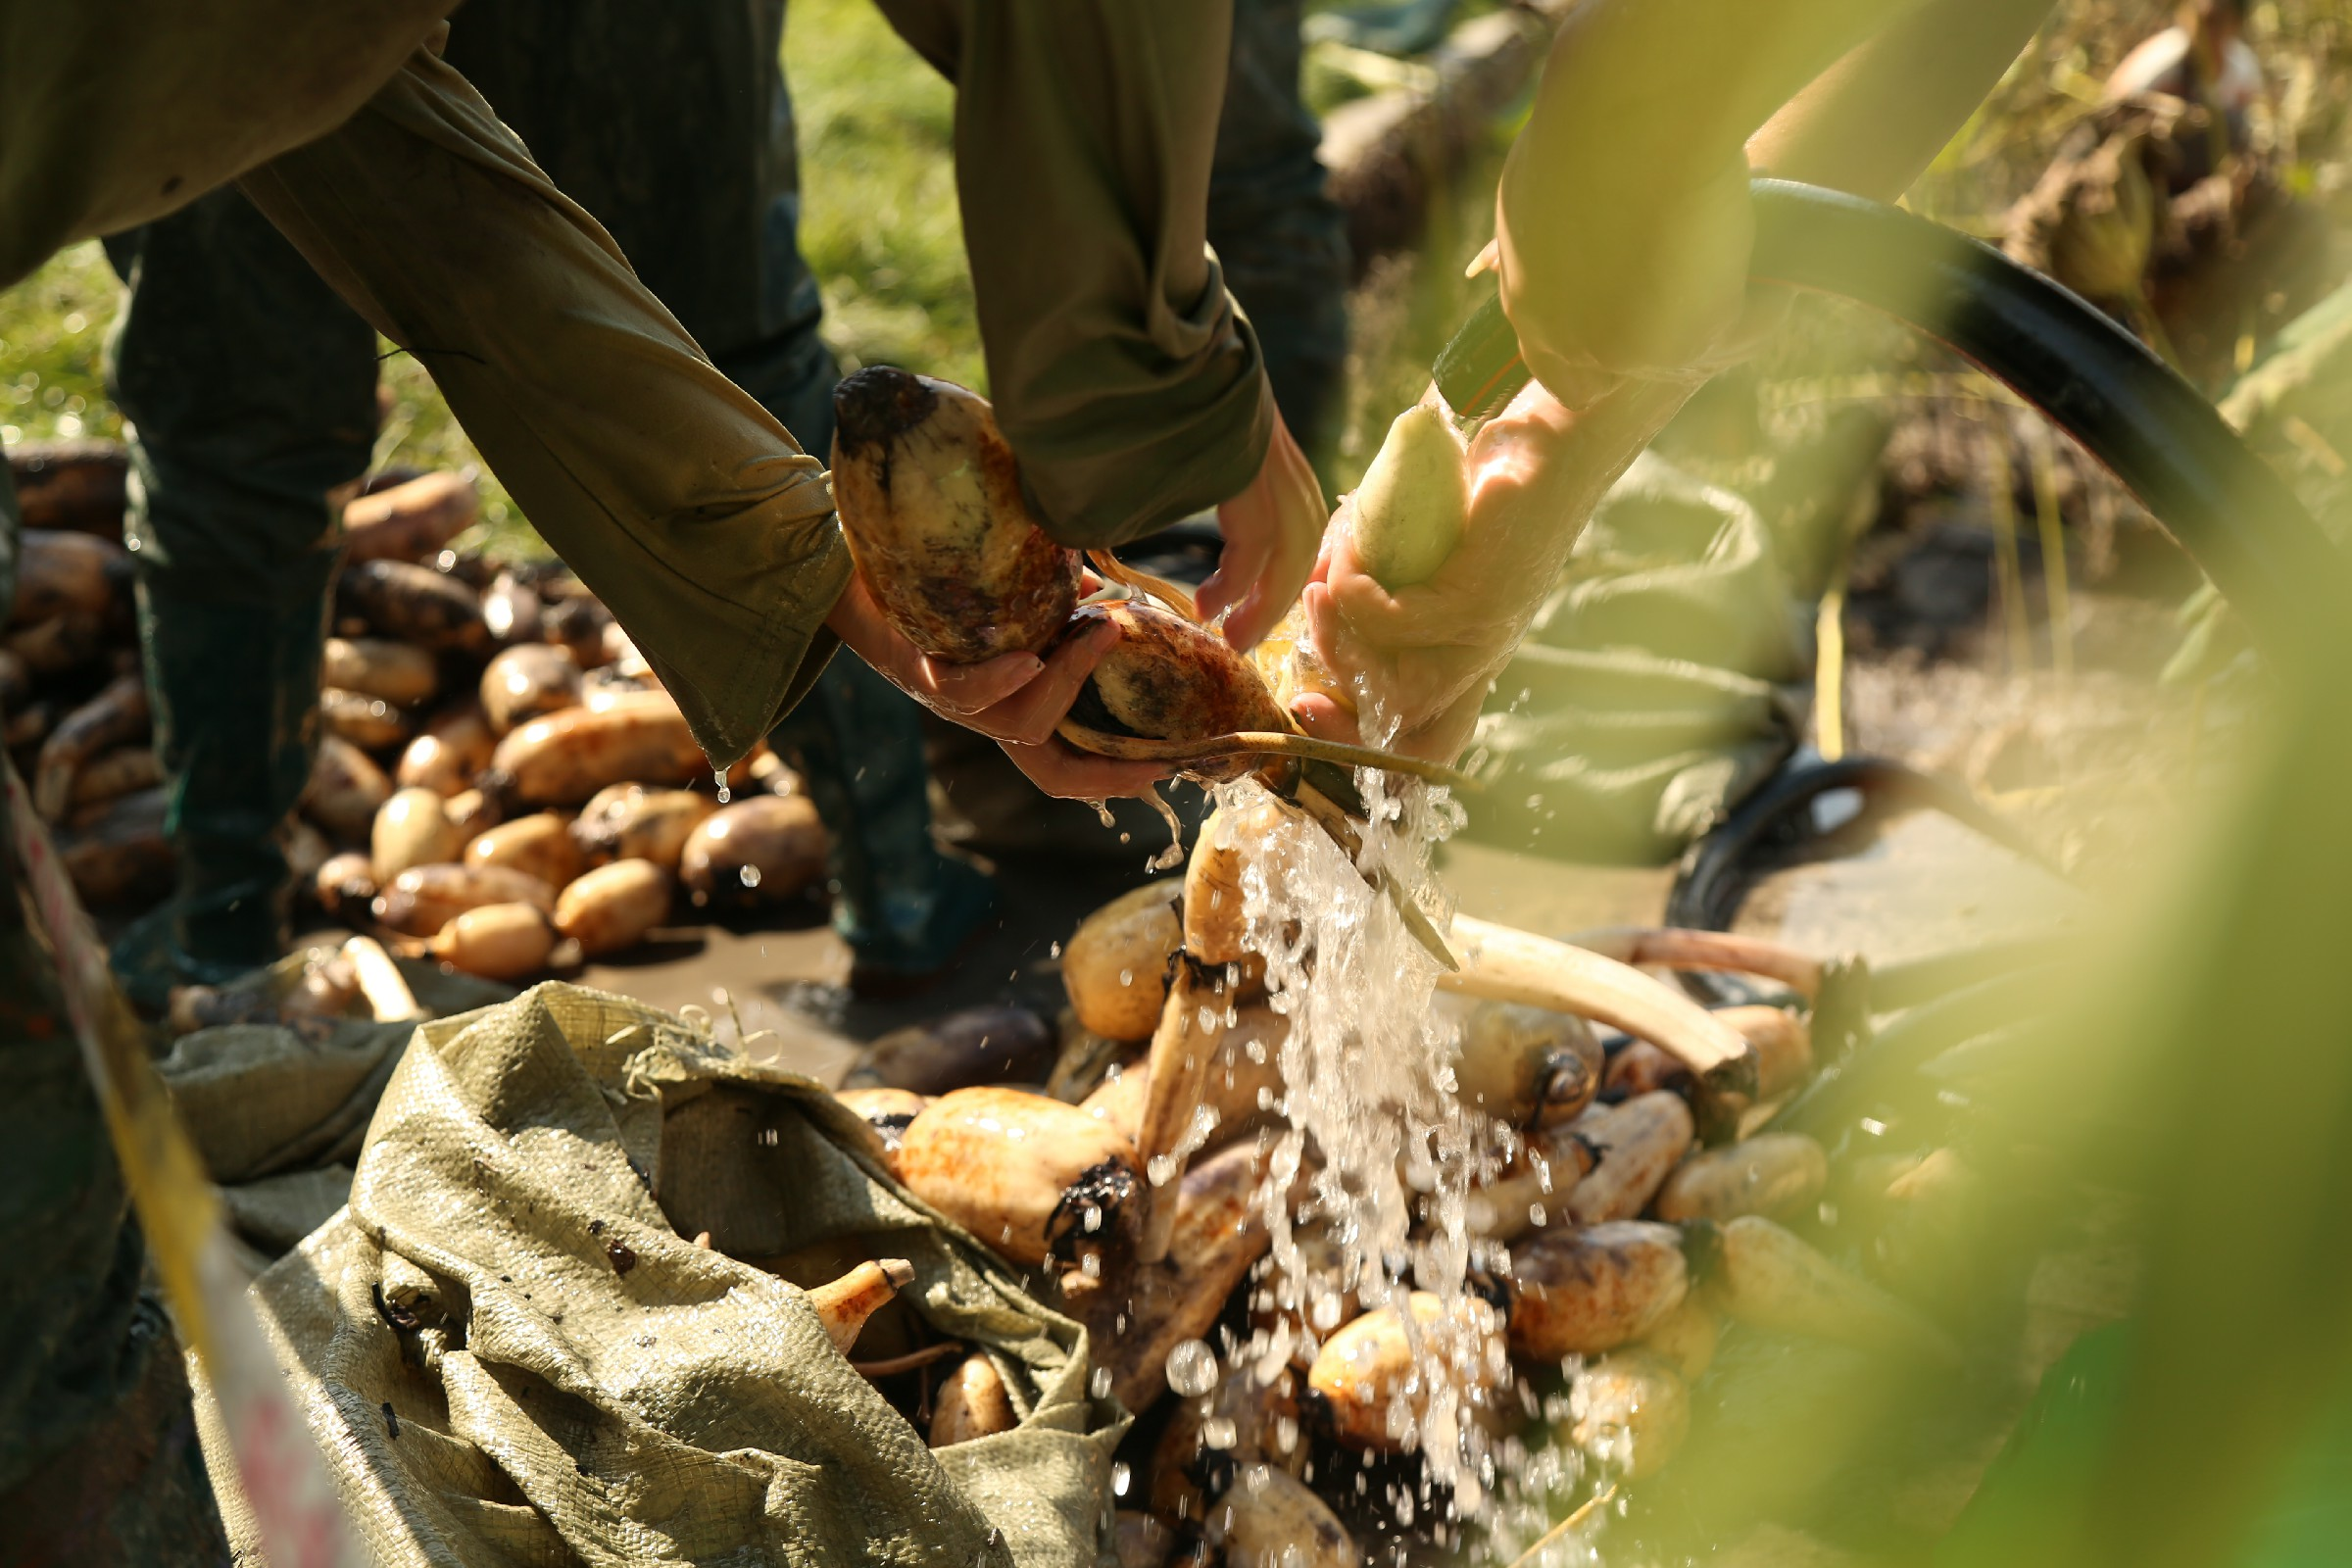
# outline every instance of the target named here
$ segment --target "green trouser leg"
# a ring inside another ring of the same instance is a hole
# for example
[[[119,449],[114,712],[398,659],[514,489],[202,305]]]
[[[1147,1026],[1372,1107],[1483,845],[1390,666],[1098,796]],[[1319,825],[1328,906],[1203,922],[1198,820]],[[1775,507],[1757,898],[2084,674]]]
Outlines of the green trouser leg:
[[[1226,100],[1220,120],[1208,200],[1207,232],[1233,295],[1251,318],[1265,357],[1268,377],[1285,422],[1309,456],[1320,459],[1339,434],[1348,326],[1346,309],[1351,265],[1344,214],[1324,191],[1326,173],[1317,157],[1321,129],[1299,96],[1301,0],[1236,0]]]
[[[9,844],[7,801],[0,795],[0,1562],[95,1565],[226,1563],[228,1552],[205,1476],[186,1388],[160,1305],[141,1290],[144,1249],[64,1005],[54,960],[26,925]],[[0,604],[12,596],[17,518],[9,476],[0,466]]]
[[[827,829],[834,928],[852,949],[856,977],[868,982],[927,975],[946,965],[996,905],[992,882],[972,864],[941,854],[932,837],[924,729],[916,704],[846,650],[834,658],[810,694],[771,732],[770,745],[795,761]],[[719,366],[813,450],[830,451],[834,421],[831,393],[839,369],[812,331],[774,338],[718,359]],[[813,325],[815,283],[803,271]]]
[[[183,896],[171,917],[122,953],[150,999],[169,978],[209,978],[274,957],[286,876],[270,834],[298,799],[311,749],[301,723],[316,700],[317,637],[332,568],[322,493],[364,471],[374,427],[374,338],[241,197],[225,191],[110,247],[133,290],[116,362],[117,396],[135,428],[142,617],[165,760],[172,775]],[[822,302],[797,248],[798,193],[792,120],[778,59],[783,12],[778,0],[691,0],[651,10],[632,0],[473,0],[454,22],[448,52],[564,189],[609,227],[639,272],[723,368],[818,454],[829,450],[835,364],[817,333]],[[848,661],[842,678],[859,682],[858,755],[866,776],[811,781],[837,847],[842,926],[861,952],[894,950],[907,934],[884,906],[959,909],[962,868],[951,869],[930,843],[919,716],[910,701]],[[968,927],[915,934],[916,949],[956,946]],[[846,757],[846,736],[815,752]]]
[[[132,428],[132,500],[125,540],[135,554],[142,639],[179,864],[178,897],[117,949],[126,987],[150,1004],[174,980],[218,980],[277,957],[283,942],[289,875],[273,835],[298,806],[316,742],[318,666],[338,548],[328,493],[365,472],[376,424],[374,336],[241,195],[224,190],[108,245],[130,295],[111,355],[112,392]]]
[[[811,798],[826,822],[855,822],[858,831],[832,834],[829,855],[836,929],[850,945],[859,980],[921,976],[941,969],[995,906],[991,880],[968,863],[943,856],[931,843],[926,768],[919,719],[906,698],[852,655],[834,658],[808,698],[771,733],[771,745],[799,765]]]
[[[454,20],[448,55],[519,134],[563,189],[605,223],[642,276],[730,377],[769,410],[810,453],[830,452],[837,364],[817,333],[823,310],[816,283],[797,248],[800,202],[791,104],[778,61],[785,10],[780,0],[683,3],[651,11],[634,0],[472,0]],[[980,872],[939,853],[932,840],[921,715],[913,703],[852,656],[843,656],[770,739],[797,760],[830,836],[835,923],[866,975],[926,973],[948,960],[994,903]],[[693,178],[650,179],[660,170],[693,171]]]

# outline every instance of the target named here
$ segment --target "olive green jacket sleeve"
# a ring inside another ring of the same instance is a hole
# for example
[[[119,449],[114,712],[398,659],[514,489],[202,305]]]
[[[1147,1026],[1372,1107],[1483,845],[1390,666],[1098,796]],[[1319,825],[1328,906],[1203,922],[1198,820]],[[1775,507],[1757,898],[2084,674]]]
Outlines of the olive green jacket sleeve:
[[[745,754],[811,683],[835,645],[822,623],[851,573],[822,469],[759,404],[721,375],[637,276],[595,220],[558,192],[462,76],[422,49],[341,128],[246,175],[243,188],[330,282],[382,332],[423,362],[474,443],[545,538],[613,612],[659,673],[716,763]]]
[[[162,216],[266,160],[324,133],[352,113],[446,17],[456,0],[254,0],[191,6],[184,0],[112,0],[107,4],[48,4],[12,0],[0,6],[0,288],[13,284],[65,243],[119,230]]]
[[[955,130],[959,201],[997,418],[1021,461],[1025,482],[1047,529],[1073,547],[1123,543],[1240,493],[1258,471],[1275,417],[1256,338],[1231,299],[1205,240],[1206,195],[1227,74],[1232,6],[1196,0],[879,0],[894,25],[924,58],[957,84]]]

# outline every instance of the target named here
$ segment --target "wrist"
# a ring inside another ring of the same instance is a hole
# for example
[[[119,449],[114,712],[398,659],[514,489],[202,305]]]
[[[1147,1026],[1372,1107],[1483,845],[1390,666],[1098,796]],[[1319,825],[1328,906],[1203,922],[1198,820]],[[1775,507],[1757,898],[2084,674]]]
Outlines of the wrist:
[[[1744,156],[1736,146],[1706,168],[1678,167],[1671,181],[1628,182],[1620,169],[1567,189],[1529,187],[1518,202],[1509,183],[1497,194],[1497,270],[1504,308],[1534,366],[1548,361],[1547,386],[1572,407],[1583,407],[1596,388],[1581,384],[1601,375],[1670,380],[1704,359],[1711,344],[1738,320],[1743,302],[1753,224]],[[1557,386],[1552,376],[1579,369],[1589,371]]]

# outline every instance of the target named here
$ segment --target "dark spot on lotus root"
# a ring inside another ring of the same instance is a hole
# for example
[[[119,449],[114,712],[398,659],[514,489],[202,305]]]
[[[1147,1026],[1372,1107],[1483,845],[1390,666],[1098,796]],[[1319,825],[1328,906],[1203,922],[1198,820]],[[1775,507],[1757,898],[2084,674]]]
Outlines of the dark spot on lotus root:
[[[838,438],[843,455],[852,455],[869,443],[887,442],[923,421],[937,404],[937,396],[918,375],[891,367],[880,366],[863,368],[843,379],[834,390]]]

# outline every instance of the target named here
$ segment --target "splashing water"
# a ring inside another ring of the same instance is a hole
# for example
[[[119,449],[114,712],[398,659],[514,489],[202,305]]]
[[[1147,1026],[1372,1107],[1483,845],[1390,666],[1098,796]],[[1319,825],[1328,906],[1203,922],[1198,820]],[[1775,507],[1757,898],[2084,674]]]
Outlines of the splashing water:
[[[1173,807],[1159,792],[1158,785],[1153,785],[1142,798],[1153,808],[1167,825],[1171,835],[1169,846],[1147,860],[1146,870],[1157,873],[1177,868],[1185,862],[1186,855],[1183,843],[1183,824]]]
[[[1242,880],[1248,946],[1264,956],[1271,1005],[1291,1023],[1280,1053],[1288,1128],[1277,1136],[1261,1203],[1273,1241],[1268,1282],[1277,1299],[1321,1305],[1333,1298],[1333,1274],[1351,1282],[1364,1308],[1397,1307],[1413,1357],[1418,1419],[1401,1402],[1394,1417],[1464,1518],[1482,1512],[1497,1470],[1479,1406],[1516,1396],[1496,1343],[1477,1325],[1490,1321],[1472,1288],[1477,1272],[1508,1264],[1501,1248],[1471,1240],[1467,1197],[1472,1178],[1494,1169],[1496,1134],[1449,1095],[1455,1026],[1432,1006],[1439,967],[1367,876],[1389,876],[1429,907],[1442,892],[1429,874],[1430,852],[1462,821],[1447,792],[1358,773],[1369,818],[1356,860],[1316,825],[1295,812],[1253,849]],[[1280,1330],[1312,1341],[1338,1325],[1336,1312],[1312,1312]],[[1242,808],[1260,787],[1249,780],[1218,788],[1219,807]],[[1314,1220],[1338,1252],[1302,1248],[1298,1222]],[[1441,1310],[1425,1316],[1403,1308],[1413,1291],[1434,1294]],[[1269,1356],[1277,1331],[1259,1329],[1247,1353],[1252,1361]],[[1450,909],[1432,910],[1442,930]]]
[[[1181,1396],[1191,1397],[1206,1395],[1215,1387],[1218,1376],[1218,1363],[1215,1353],[1204,1342],[1196,1339],[1183,1342],[1172,1348],[1167,1356],[1165,1370],[1169,1388]]]

